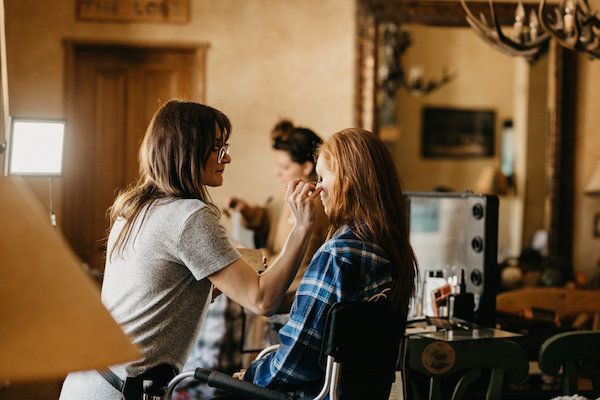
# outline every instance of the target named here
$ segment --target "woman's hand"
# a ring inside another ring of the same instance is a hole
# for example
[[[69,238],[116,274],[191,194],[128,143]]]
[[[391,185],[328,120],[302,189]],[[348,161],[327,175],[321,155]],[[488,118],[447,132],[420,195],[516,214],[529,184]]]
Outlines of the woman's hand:
[[[224,202],[222,210],[224,214],[228,217],[230,217],[231,211],[240,211],[236,208],[241,205],[246,203],[242,201],[242,200],[235,197],[230,197]]]
[[[247,202],[239,198],[235,197],[231,197],[226,200],[223,209],[224,215],[230,216],[230,211],[235,211],[240,212],[243,218],[243,223],[247,226],[252,219],[252,209]]]
[[[302,179],[296,179],[289,182],[287,186],[286,196],[286,200],[294,216],[297,228],[298,227],[310,229],[315,222],[314,201],[321,191],[321,188],[316,188],[314,184],[300,180]]]
[[[223,208],[236,210],[241,211],[242,209],[247,207],[247,203],[243,200],[236,197],[229,197],[226,201]]]
[[[241,369],[241,370],[233,374],[232,377],[242,381],[244,380],[244,376],[245,376],[246,369]]]

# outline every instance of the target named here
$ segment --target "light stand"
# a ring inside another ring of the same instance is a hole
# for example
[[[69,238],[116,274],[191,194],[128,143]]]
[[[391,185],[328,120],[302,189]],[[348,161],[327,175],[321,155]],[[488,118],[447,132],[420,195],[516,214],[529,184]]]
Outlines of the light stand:
[[[51,177],[48,178],[49,184],[49,214],[51,225],[53,229],[56,229],[57,223],[56,218],[56,214],[54,213],[53,204],[53,190],[52,192],[53,178]]]

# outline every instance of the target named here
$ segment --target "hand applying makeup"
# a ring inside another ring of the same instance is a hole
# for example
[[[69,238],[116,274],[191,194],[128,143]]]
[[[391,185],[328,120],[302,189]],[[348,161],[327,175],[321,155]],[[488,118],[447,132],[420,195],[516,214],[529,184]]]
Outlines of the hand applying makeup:
[[[321,189],[316,187],[314,183],[302,181],[299,177],[289,182],[287,186],[286,197],[286,201],[290,208],[295,219],[295,227],[303,229],[311,229],[315,221],[314,203],[316,198],[320,195]]]

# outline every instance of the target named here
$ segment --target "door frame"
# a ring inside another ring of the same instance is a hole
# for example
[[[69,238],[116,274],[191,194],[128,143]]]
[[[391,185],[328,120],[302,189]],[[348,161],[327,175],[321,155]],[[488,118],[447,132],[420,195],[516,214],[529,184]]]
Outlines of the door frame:
[[[194,67],[206,65],[207,52],[210,47],[208,43],[203,42],[193,43],[187,42],[117,41],[93,40],[85,40],[67,38],[63,40],[63,45],[65,54],[64,75],[64,104],[65,116],[69,121],[69,116],[73,114],[72,105],[72,100],[74,96],[75,86],[75,52],[78,47],[110,47],[133,48],[148,50],[180,49],[191,50],[194,55]],[[206,91],[205,73],[200,77],[194,73],[192,91],[194,100],[202,102],[205,101]]]

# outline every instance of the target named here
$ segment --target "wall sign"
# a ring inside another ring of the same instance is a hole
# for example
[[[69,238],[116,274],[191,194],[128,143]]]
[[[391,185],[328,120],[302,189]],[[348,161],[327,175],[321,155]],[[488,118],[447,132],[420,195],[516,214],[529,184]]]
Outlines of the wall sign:
[[[190,20],[190,0],[77,0],[76,7],[76,20],[116,22],[153,22],[184,23]]]

